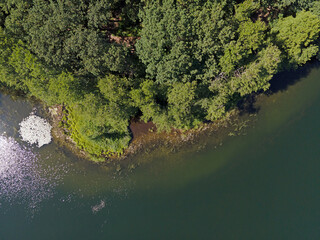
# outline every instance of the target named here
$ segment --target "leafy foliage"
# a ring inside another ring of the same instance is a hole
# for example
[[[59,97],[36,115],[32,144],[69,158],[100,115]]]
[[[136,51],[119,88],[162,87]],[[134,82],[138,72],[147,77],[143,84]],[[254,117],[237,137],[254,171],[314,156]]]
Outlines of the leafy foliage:
[[[204,80],[213,76],[219,72],[217,60],[222,53],[224,44],[234,37],[228,20],[228,16],[231,11],[230,6],[227,1],[215,2],[208,1],[201,7],[191,4],[191,7],[184,7],[180,5],[176,5],[174,0],[166,0],[159,3],[156,1],[146,6],[140,16],[143,21],[143,28],[141,32],[141,38],[136,45],[139,57],[146,66],[146,72],[159,83],[170,84],[176,82],[187,82],[195,79]]]
[[[194,105],[196,98],[196,82],[188,83],[175,83],[168,93],[168,102],[169,110],[168,114],[173,120],[173,126],[180,129],[188,129],[195,126],[201,122],[197,117],[193,108],[195,107]]]
[[[115,154],[120,154],[127,148],[132,137],[128,127],[131,119],[137,117],[146,122],[153,121],[159,131],[169,131],[174,128],[184,130],[196,127],[204,121],[221,119],[231,109],[235,107],[239,99],[254,92],[264,91],[269,88],[272,76],[285,67],[290,68],[302,65],[317,55],[319,57],[320,8],[319,1],[305,0],[287,0],[283,1],[271,0],[176,0],[132,0],[51,0],[2,0],[0,6],[0,85],[21,91],[30,96],[34,96],[49,105],[60,104],[66,107],[66,119],[64,126],[78,146],[91,154],[93,158]]]
[[[277,33],[276,39],[284,50],[288,57],[290,62],[295,65],[300,65],[304,64],[317,54],[319,50],[317,45],[315,43],[319,36],[320,28],[320,20],[314,15],[311,12],[304,11],[297,13],[296,17],[289,16],[278,21],[273,28],[273,32]]]
[[[83,1],[72,0],[56,1],[35,0],[30,2],[22,1],[9,1],[2,6],[3,11],[9,15],[5,20],[5,25],[8,31],[16,37],[21,39],[28,43],[30,50],[48,65],[66,69],[74,72],[78,74],[89,74],[97,75],[105,73],[109,71],[124,72],[126,68],[122,63],[130,61],[130,52],[128,48],[122,45],[111,42],[106,36],[111,34],[109,25],[112,24],[112,19],[120,16],[122,8],[130,11],[130,17],[123,14],[126,18],[128,22],[132,22],[133,9],[138,11],[137,7],[130,8],[131,5],[136,5],[136,1],[133,2],[116,0],[111,1],[103,0],[95,1],[97,0]],[[120,13],[117,12],[119,7]]]
[[[257,60],[249,64],[242,73],[237,76],[231,77],[231,87],[232,91],[238,93],[242,96],[248,95],[253,92],[256,92],[260,90],[266,90],[270,87],[269,81],[272,77],[277,71],[281,60],[280,56],[281,52],[276,46],[271,45],[259,52]]]

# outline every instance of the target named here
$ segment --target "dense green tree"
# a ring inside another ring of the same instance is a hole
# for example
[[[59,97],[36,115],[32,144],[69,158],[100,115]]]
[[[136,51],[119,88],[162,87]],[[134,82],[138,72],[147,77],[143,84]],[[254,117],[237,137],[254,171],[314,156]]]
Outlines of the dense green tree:
[[[6,28],[10,34],[18,38],[22,39],[24,36],[23,24],[25,23],[25,17],[27,16],[28,12],[32,5],[33,0],[3,0],[0,2],[1,22],[1,26]]]
[[[232,18],[230,18],[233,11],[233,7],[230,1],[207,1],[202,7],[198,7],[193,10],[193,20],[192,24],[193,26],[194,38],[192,42],[192,53],[196,63],[198,71],[197,75],[197,79],[207,83],[213,78],[220,73],[221,69],[219,65],[219,60],[224,53],[224,46],[237,37],[236,36],[236,27]]]
[[[256,92],[260,90],[266,90],[270,87],[269,81],[277,71],[281,60],[280,56],[281,52],[276,46],[271,45],[259,52],[257,60],[251,63],[244,68],[243,72],[239,73],[232,77],[230,82],[231,86],[232,92],[238,93],[242,96],[248,95],[253,92]]]
[[[259,0],[154,0],[49,0],[0,0],[0,85],[24,92],[41,100],[48,105],[60,104],[64,106],[65,114],[63,124],[67,132],[79,147],[96,157],[122,153],[130,142],[131,134],[128,127],[131,119],[138,117],[145,122],[152,121],[159,131],[170,131],[174,128],[184,130],[195,127],[205,120],[213,121],[224,117],[229,110],[233,109],[241,98],[252,93],[268,90],[270,78],[284,67],[295,67],[304,64],[319,53],[320,11],[319,1],[305,0]]]
[[[226,93],[229,91],[223,91],[223,90],[216,95],[212,98],[206,98],[201,101],[202,107],[207,110],[205,111],[207,112],[206,119],[212,121],[217,120],[223,117],[228,109],[228,103],[230,99],[229,95]]]
[[[295,66],[304,64],[314,56],[318,53],[319,49],[315,42],[318,39],[320,30],[320,21],[315,15],[310,12],[303,11],[298,13],[297,13],[296,17],[289,16],[285,18],[279,19],[273,27],[272,31],[277,34],[276,37],[278,43],[284,50],[290,63],[291,63]]]
[[[220,60],[220,64],[223,72],[228,74],[234,71],[238,68],[248,63],[251,59],[256,54],[258,49],[264,44],[265,32],[267,28],[264,22],[259,21],[253,22],[250,20],[246,20],[239,24],[238,32],[238,36],[237,40],[232,41],[226,45],[224,56]]]
[[[185,78],[190,78],[190,72],[193,68],[190,54],[190,45],[191,37],[190,33],[191,23],[189,18],[187,17],[186,10],[179,6],[175,6],[175,1],[170,0],[166,0],[161,3],[156,2],[148,4],[148,5],[140,15],[143,21],[143,28],[141,32],[141,38],[136,45],[138,54],[143,63],[147,66],[146,71],[151,77],[156,79],[159,83],[164,83],[168,82],[181,81]]]
[[[254,12],[258,10],[260,6],[260,5],[257,1],[251,0],[246,0],[241,3],[238,4],[235,8],[235,19],[238,21],[248,21]]]
[[[168,130],[172,127],[172,123],[169,117],[168,118],[168,113],[167,108],[165,103],[166,101],[166,96],[167,88],[158,84],[151,80],[147,79],[141,83],[139,87],[134,89],[129,93],[133,101],[134,106],[138,107],[142,113],[141,120],[147,122],[151,120],[154,122],[159,130]]]
[[[207,1],[204,5],[196,6],[192,4],[188,7],[178,5],[172,0],[165,0],[160,3],[156,1],[147,5],[141,15],[143,27],[141,34],[141,38],[136,45],[139,57],[146,66],[146,72],[160,83],[187,82],[195,79],[204,80],[214,77],[219,71],[218,60],[223,51],[223,45],[233,38],[232,28],[228,21],[231,11],[228,1],[221,1],[215,2],[211,1]]]
[[[68,0],[64,1],[52,1],[48,4],[45,0],[37,0],[29,11],[27,17],[25,18],[26,22],[23,26],[27,34],[27,39],[30,44],[30,48],[39,58],[43,59],[46,63],[64,67],[73,71],[80,71],[80,73],[90,73],[97,75],[103,71],[103,65],[113,71],[121,70],[120,66],[116,67],[112,66],[112,62],[108,62],[108,58],[125,58],[126,50],[124,47],[109,43],[107,39],[100,30],[102,28],[108,24],[108,20],[112,17],[112,1],[89,1],[89,3],[81,1]]]
[[[314,15],[318,16],[319,19],[320,17],[320,1],[314,1],[311,6],[310,9],[310,10]]]
[[[283,13],[287,14],[286,15],[290,14],[295,13],[302,10],[308,10],[311,5],[317,0],[280,0],[282,1],[276,0],[260,0],[261,5],[264,7],[272,7],[276,9],[277,9]]]
[[[8,33],[28,43],[30,49],[39,59],[44,61],[47,65],[63,68],[78,74],[86,75],[84,74],[102,75],[110,71],[129,74],[134,72],[131,67],[133,59],[129,48],[124,44],[110,40],[110,36],[116,29],[120,21],[122,25],[131,24],[135,26],[138,24],[137,15],[140,5],[140,0],[131,1],[123,0],[96,0],[84,1],[70,0],[56,1],[35,0],[31,1],[9,0],[4,0],[0,7],[5,17],[4,21]]]
[[[193,110],[196,98],[196,82],[178,83],[178,82],[174,84],[168,93],[168,111],[169,117],[173,118],[173,127],[181,129],[188,129],[195,126],[200,122]]]
[[[130,79],[124,77],[120,77],[113,75],[108,75],[105,77],[100,79],[98,83],[99,89],[103,96],[107,101],[108,106],[110,111],[115,115],[119,116],[119,118],[128,119],[136,114],[137,109],[134,105],[133,100],[131,99],[129,94],[131,90],[137,83]]]

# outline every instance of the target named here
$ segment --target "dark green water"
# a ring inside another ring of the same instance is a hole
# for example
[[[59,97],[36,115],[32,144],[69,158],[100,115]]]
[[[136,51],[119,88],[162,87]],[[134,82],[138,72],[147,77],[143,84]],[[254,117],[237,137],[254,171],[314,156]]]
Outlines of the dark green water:
[[[97,166],[75,158],[52,143],[41,148],[30,146],[20,140],[17,130],[22,119],[28,116],[34,106],[22,100],[13,101],[6,95],[0,96],[0,185],[0,239],[8,240],[23,239],[138,239],[222,239],[320,239],[320,233],[320,68],[316,65],[311,65],[294,73],[278,75],[274,81],[282,89],[273,94],[259,97],[254,106],[259,110],[256,116],[246,117],[254,120],[240,136],[228,137],[216,148],[217,136],[209,136],[205,139],[206,147],[200,151],[172,154],[165,156],[159,151],[137,157],[142,162],[151,162],[142,165],[131,173],[117,174],[105,168]],[[290,85],[280,84],[289,80],[296,83]]]

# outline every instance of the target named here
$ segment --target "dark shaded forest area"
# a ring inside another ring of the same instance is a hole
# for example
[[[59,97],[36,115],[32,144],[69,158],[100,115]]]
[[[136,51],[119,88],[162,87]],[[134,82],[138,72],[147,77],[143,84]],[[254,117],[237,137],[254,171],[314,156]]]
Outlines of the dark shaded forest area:
[[[319,58],[320,2],[309,0],[263,0],[259,1],[249,0],[103,0],[1,0],[0,5],[0,84],[4,87],[19,91],[43,101],[48,106],[59,104],[64,106],[65,114],[63,125],[79,147],[93,156],[109,156],[122,153],[131,140],[129,123],[132,118],[139,118],[144,121],[152,121],[159,131],[169,131],[173,128],[184,130],[196,127],[205,121],[213,121],[221,118],[230,110],[236,107],[238,101],[251,93],[267,90],[272,76],[280,71],[294,69],[314,58]]]

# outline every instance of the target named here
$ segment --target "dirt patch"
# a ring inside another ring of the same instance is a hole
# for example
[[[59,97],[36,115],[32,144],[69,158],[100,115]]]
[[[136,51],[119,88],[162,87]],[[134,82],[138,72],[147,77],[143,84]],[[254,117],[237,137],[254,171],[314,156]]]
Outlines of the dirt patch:
[[[133,141],[144,135],[156,132],[157,130],[157,129],[154,123],[150,121],[146,123],[145,122],[138,119],[135,119],[131,120],[129,127],[132,133],[133,138],[132,141]]]
[[[152,122],[145,123],[140,121],[132,121],[130,125],[134,136],[129,146],[124,152],[124,154],[117,159],[117,163],[121,159],[120,163],[124,166],[130,166],[132,157],[145,153],[150,153],[161,148],[167,153],[174,152],[184,151],[188,148],[190,150],[195,147],[205,147],[205,143],[207,138],[212,135],[223,136],[228,134],[219,134],[224,131],[227,131],[227,127],[238,121],[239,111],[234,110],[228,113],[224,119],[210,123],[203,123],[197,128],[184,131],[173,129],[169,132],[157,132],[155,126]]]
[[[110,34],[108,36],[109,41],[112,42],[122,45],[126,45],[124,46],[129,47],[133,48],[133,47],[135,43],[138,38],[137,37],[133,37],[125,36],[127,37],[121,36],[117,36]]]
[[[270,6],[266,8],[261,8],[257,10],[255,14],[251,18],[254,22],[258,20],[266,23],[267,24],[269,23],[270,19],[273,19],[277,17],[280,11],[280,10],[274,7]]]

